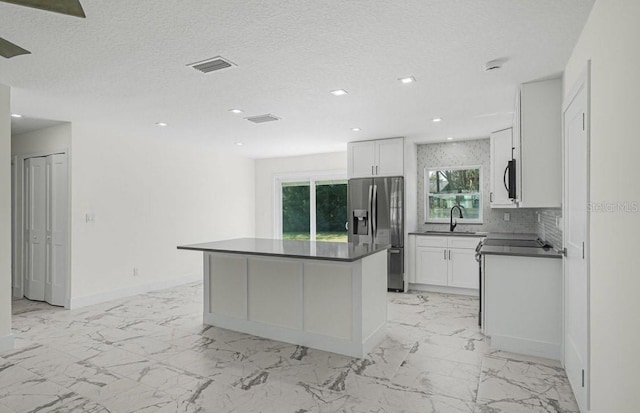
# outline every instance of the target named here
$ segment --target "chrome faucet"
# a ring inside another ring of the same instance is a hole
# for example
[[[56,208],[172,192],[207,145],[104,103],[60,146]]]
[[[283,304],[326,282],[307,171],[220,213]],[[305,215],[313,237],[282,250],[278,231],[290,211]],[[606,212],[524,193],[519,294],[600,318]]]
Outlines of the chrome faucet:
[[[462,209],[460,205],[455,205],[451,208],[450,213],[450,230],[452,233],[457,225],[457,220],[454,224],[453,219],[453,210],[457,208],[459,212],[459,217],[460,219],[464,218],[462,213]]]

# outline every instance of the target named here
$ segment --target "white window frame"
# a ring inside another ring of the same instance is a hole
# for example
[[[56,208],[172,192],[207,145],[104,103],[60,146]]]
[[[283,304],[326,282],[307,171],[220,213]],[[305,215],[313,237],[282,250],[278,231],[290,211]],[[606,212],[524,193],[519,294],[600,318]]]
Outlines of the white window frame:
[[[483,224],[484,195],[483,192],[483,170],[482,165],[466,165],[462,166],[429,167],[424,167],[424,223],[449,223],[450,219],[438,218],[429,218],[429,197],[430,193],[429,186],[429,172],[443,170],[456,170],[479,169],[479,192],[478,192],[480,208],[479,209],[479,216],[477,219],[459,218],[454,217],[459,224]],[[476,193],[461,194],[464,195],[475,195]]]
[[[337,180],[348,180],[346,171],[340,170],[331,170],[327,171],[318,171],[280,174],[274,175],[274,234],[274,238],[282,239],[282,183],[308,181],[310,184],[310,237],[311,241],[316,241],[316,182],[320,181]]]

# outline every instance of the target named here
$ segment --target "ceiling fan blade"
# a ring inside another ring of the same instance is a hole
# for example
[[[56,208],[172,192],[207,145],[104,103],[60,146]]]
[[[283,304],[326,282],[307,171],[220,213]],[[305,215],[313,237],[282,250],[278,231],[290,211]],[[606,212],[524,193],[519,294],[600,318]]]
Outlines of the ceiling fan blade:
[[[0,0],[0,1],[13,4],[39,9],[64,14],[84,18],[86,17],[85,13],[79,0]]]
[[[19,55],[30,54],[31,52],[16,45],[0,37],[0,56],[7,58],[11,58]]]

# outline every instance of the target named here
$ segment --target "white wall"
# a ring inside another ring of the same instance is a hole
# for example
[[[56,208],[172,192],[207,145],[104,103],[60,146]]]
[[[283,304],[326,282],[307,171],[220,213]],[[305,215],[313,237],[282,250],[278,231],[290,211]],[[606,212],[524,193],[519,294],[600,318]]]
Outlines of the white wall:
[[[47,154],[51,154],[62,151],[66,151],[68,160],[69,170],[71,170],[72,161],[70,152],[71,142],[72,127],[70,123],[60,125],[18,135],[11,136],[11,152],[12,156],[19,156],[16,159],[16,181],[15,200],[16,204],[15,215],[15,222],[16,228],[22,228],[22,213],[23,209],[22,198],[23,167],[21,155],[27,155],[36,154],[40,155]],[[22,297],[23,292],[22,287],[22,280],[20,276],[22,273],[22,251],[17,247],[15,256],[13,286],[14,296],[18,297]],[[23,245],[22,230],[16,231],[15,246]]]
[[[597,0],[588,21],[568,63],[565,74],[565,90],[570,90],[590,58],[592,62],[591,101],[591,201],[597,203],[640,202],[640,186],[638,182],[638,159],[640,152],[638,117],[640,108],[640,2],[636,0]],[[590,259],[591,341],[591,412],[636,412],[640,403],[640,358],[638,350],[640,339],[640,269],[639,239],[640,211],[630,212],[592,212],[590,224],[591,238]]]
[[[10,88],[0,83],[0,201],[0,351],[13,348],[13,340],[11,336],[11,219],[11,164],[10,160],[11,152],[10,121]]]
[[[72,179],[72,306],[100,299],[122,294],[124,290],[131,292],[144,291],[148,285],[160,285],[190,276],[198,278],[202,275],[202,253],[176,250],[177,245],[254,235],[254,160],[222,154],[215,150],[215,144],[205,145],[165,138],[158,134],[147,135],[116,130],[91,124],[74,123],[72,141],[73,160]],[[86,213],[95,214],[95,222],[86,223]],[[133,267],[139,268],[139,276],[133,277]]]
[[[255,223],[256,237],[267,238],[274,238],[274,177],[280,174],[307,172],[338,171],[343,171],[346,177],[347,165],[347,151],[343,152],[279,158],[260,159],[255,161],[255,200],[256,204],[255,213]]]
[[[43,129],[18,135],[11,136],[11,151],[12,155],[23,155],[35,153],[52,153],[70,148],[72,127],[70,123],[64,124]]]

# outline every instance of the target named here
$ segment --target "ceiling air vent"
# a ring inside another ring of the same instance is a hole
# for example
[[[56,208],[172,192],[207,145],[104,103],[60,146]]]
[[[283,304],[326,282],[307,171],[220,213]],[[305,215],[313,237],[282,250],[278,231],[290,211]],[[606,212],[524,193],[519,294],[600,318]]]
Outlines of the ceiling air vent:
[[[214,57],[214,58],[203,61],[187,65],[203,73],[208,73],[219,70],[228,68],[236,65],[228,60],[219,56]]]
[[[254,123],[262,123],[280,120],[281,119],[270,114],[265,114],[267,115],[262,115],[244,118]]]

